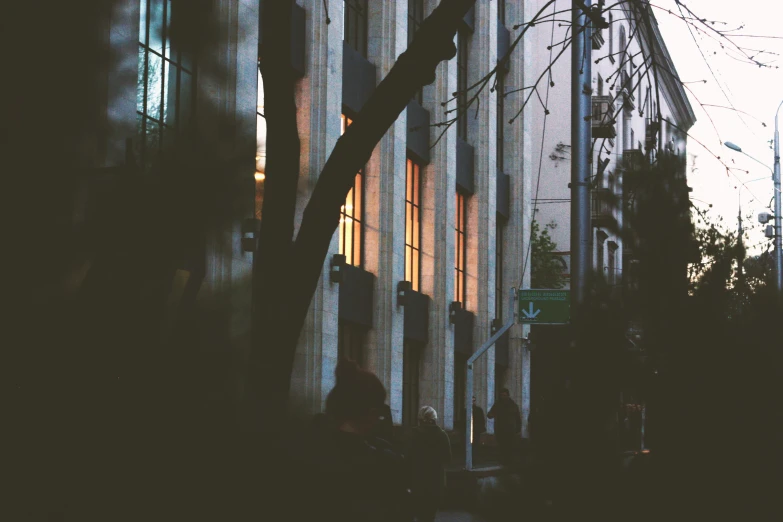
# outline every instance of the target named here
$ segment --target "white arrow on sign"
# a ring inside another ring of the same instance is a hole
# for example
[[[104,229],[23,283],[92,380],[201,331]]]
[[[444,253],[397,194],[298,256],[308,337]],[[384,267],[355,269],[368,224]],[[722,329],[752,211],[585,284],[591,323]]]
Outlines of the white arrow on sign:
[[[525,310],[522,310],[522,312],[525,316],[525,318],[532,319],[536,318],[536,317],[540,312],[541,310],[539,309],[534,312],[533,309],[533,302],[529,302],[529,312]]]

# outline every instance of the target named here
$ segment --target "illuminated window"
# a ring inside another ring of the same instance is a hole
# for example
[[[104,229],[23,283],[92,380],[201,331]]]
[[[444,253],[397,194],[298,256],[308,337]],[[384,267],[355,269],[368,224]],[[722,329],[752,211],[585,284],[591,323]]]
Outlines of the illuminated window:
[[[149,168],[162,148],[171,144],[175,139],[177,133],[189,125],[192,113],[194,84],[193,77],[193,64],[188,55],[173,47],[170,38],[172,24],[176,25],[179,19],[176,12],[172,12],[172,0],[141,0],[138,57],[137,98],[137,129],[139,137],[137,152],[140,164]]]
[[[460,302],[464,308],[465,305],[466,293],[466,267],[467,245],[466,228],[467,222],[466,201],[466,197],[458,192],[456,195],[456,215],[455,238],[455,260],[454,301]]]
[[[406,206],[405,253],[405,280],[411,282],[413,290],[420,291],[421,275],[420,271],[421,261],[420,249],[421,241],[421,183],[420,166],[408,158],[406,173]]]
[[[424,0],[408,0],[408,24],[407,28],[408,32],[408,46],[412,41],[415,33],[419,28],[424,19]],[[413,98],[420,104],[423,104],[423,89],[419,89]]]
[[[458,110],[457,131],[459,137],[466,141],[467,138],[467,105],[468,95],[467,91],[468,85],[468,35],[463,31],[457,32],[457,91]]]
[[[368,0],[344,0],[344,30],[343,40],[364,57],[367,58],[367,38],[368,16]]]
[[[346,202],[341,208],[339,227],[339,253],[346,257],[346,263],[355,266],[362,266],[363,226],[363,171],[361,170],[355,175],[354,184],[346,198]],[[343,114],[341,118],[341,132],[342,134],[353,121]]]
[[[265,181],[266,147],[266,141],[267,135],[266,130],[266,123],[264,113],[264,99],[263,80],[259,71],[258,76],[257,109],[257,144],[255,160],[256,164],[254,177],[255,181],[255,218],[261,220]]]

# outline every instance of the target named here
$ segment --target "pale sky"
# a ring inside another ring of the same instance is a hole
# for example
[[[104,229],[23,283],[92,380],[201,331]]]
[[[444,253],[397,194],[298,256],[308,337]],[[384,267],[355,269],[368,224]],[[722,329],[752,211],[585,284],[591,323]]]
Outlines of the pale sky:
[[[695,169],[689,172],[689,185],[693,187],[692,201],[702,209],[713,203],[710,213],[713,217],[723,216],[725,224],[735,231],[737,226],[738,194],[742,203],[742,217],[753,216],[742,223],[748,234],[747,246],[755,248],[749,253],[759,253],[770,242],[764,238],[764,227],[757,222],[756,216],[764,210],[770,211],[773,188],[770,170],[773,162],[773,153],[769,141],[773,139],[775,110],[783,99],[783,4],[766,0],[683,0],[685,4],[701,18],[716,22],[712,28],[730,30],[729,34],[774,36],[778,39],[732,36],[732,42],[754,50],[749,52],[762,62],[781,67],[777,69],[760,68],[737,59],[738,52],[729,52],[731,45],[723,39],[724,48],[714,39],[693,29],[693,33],[707,60],[708,67],[684,21],[669,14],[666,10],[679,14],[675,0],[653,0],[654,11],[668,49],[683,83],[707,79],[707,83],[688,83],[690,100],[698,121],[689,134],[708,147],[708,151],[693,139],[688,140],[688,156],[695,155]],[[726,140],[739,145],[743,151],[768,165],[770,169],[722,145]],[[746,171],[735,170],[727,177],[726,170],[710,151],[730,165]],[[748,115],[721,108],[700,106],[699,101],[704,104],[732,107]],[[783,109],[780,110],[779,126],[783,126]],[[758,54],[759,49],[779,54]]]

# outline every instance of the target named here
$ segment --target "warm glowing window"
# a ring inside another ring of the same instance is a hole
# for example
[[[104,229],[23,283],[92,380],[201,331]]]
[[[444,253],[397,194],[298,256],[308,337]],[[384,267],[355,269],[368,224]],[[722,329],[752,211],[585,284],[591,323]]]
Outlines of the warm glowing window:
[[[266,152],[266,140],[267,136],[266,129],[266,123],[264,113],[264,102],[263,79],[259,71],[258,76],[257,111],[257,144],[255,162],[256,164],[254,177],[255,183],[255,215],[256,219],[261,219],[264,192],[265,178]]]
[[[343,40],[364,57],[367,58],[367,39],[368,17],[368,0],[344,0],[344,33]]]
[[[421,276],[420,272],[421,260],[420,250],[421,240],[421,181],[420,166],[408,158],[406,176],[406,206],[405,253],[405,280],[411,282],[413,290],[420,291],[420,284]]]
[[[339,253],[346,256],[346,263],[356,266],[362,266],[363,220],[363,173],[361,169],[355,176],[354,183],[346,198],[346,202],[341,208],[339,227]],[[346,116],[341,114],[341,131],[343,134],[352,121]]]
[[[193,64],[188,55],[173,47],[170,37],[171,28],[178,23],[177,13],[172,13],[172,0],[140,0],[140,21],[138,55],[137,98],[137,128],[139,140],[136,148],[141,165],[149,167],[161,149],[174,141],[176,133],[189,125],[192,113],[194,84],[193,77]]]
[[[456,193],[456,215],[455,238],[455,271],[454,290],[455,288],[454,300],[459,302],[465,307],[466,288],[466,264],[467,246],[466,227],[467,223],[466,206],[466,197],[462,194]]]
[[[459,31],[457,35],[457,90],[458,111],[457,130],[458,136],[464,140],[467,140],[467,105],[468,95],[467,91],[468,85],[468,35],[463,31]]]

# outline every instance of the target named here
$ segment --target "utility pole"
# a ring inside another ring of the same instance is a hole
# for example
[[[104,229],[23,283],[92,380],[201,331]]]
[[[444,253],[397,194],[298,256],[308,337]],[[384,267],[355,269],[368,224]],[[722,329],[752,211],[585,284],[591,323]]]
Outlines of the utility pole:
[[[588,298],[586,288],[591,256],[591,217],[589,183],[590,163],[591,127],[590,116],[592,112],[591,63],[591,0],[573,0],[572,9],[572,48],[571,59],[572,63],[571,98],[571,140],[572,144],[571,179],[571,287],[572,313],[579,313]]]
[[[781,250],[783,229],[781,225],[783,220],[781,213],[781,180],[778,117],[781,105],[783,107],[783,101],[781,101],[776,112],[775,119],[774,142],[774,169],[773,173],[774,193],[774,224],[775,234],[774,239],[775,251],[774,255],[775,267],[775,282],[779,301],[783,300],[783,251]]]

